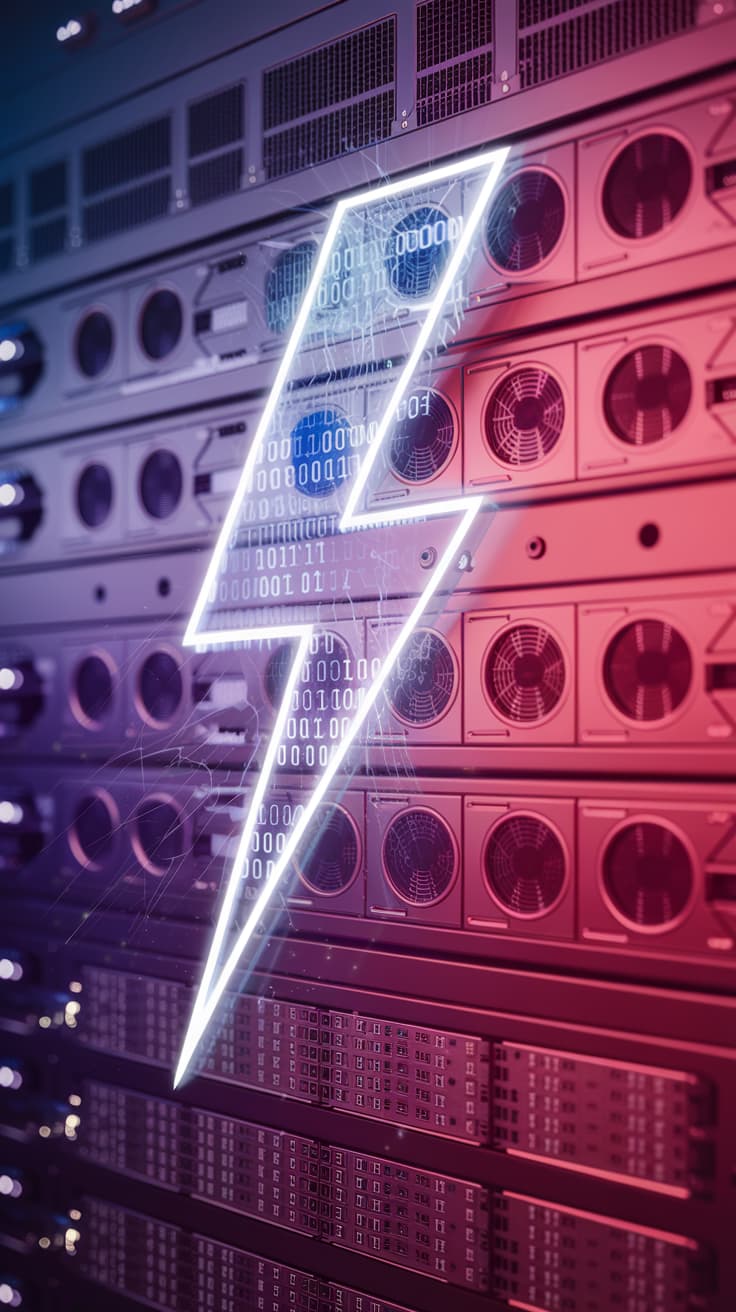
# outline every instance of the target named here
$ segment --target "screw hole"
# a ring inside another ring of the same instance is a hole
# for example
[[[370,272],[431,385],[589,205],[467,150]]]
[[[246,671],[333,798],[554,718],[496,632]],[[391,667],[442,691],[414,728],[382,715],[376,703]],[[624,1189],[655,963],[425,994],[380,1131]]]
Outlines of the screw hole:
[[[639,531],[639,541],[643,548],[652,548],[658,543],[660,536],[660,530],[656,523],[649,523],[643,524]]]
[[[526,547],[527,555],[532,559],[539,559],[543,557],[546,552],[546,541],[540,536],[533,536],[527,543]]]
[[[105,601],[107,594],[106,588],[102,585],[98,585],[94,591],[94,597],[97,602],[100,603]]]
[[[165,597],[169,595],[171,590],[171,581],[166,577],[162,577],[158,580],[157,587],[157,591],[160,596]]]
[[[431,547],[429,547],[422,550],[419,558],[421,567],[428,570],[435,562],[437,558],[437,553],[435,549]]]

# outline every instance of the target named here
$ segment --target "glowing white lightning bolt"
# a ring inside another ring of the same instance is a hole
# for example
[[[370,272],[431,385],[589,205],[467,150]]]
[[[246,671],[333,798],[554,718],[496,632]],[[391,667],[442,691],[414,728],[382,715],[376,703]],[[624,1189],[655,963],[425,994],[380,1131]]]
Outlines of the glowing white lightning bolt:
[[[398,508],[359,512],[358,507],[396,411],[413,378],[466,257],[505,160],[508,148],[499,148],[337,201],[273,386],[267,401],[182,642],[202,650],[219,645],[271,639],[297,639],[296,652],[247,813],[182,1047],[173,1086],[180,1084],[248,945],[274,893],[320,805],[428,605],[438,591],[448,570],[457,562],[462,543],[482,504],[482,496],[458,497]],[[312,308],[346,213],[435,183],[480,173],[482,180],[431,301],[417,308],[425,312],[416,339],[397,380],[366,455],[362,460],[339,523],[339,531],[374,528],[460,514],[460,521],[436,560],[436,565],[391,646],[380,669],[324,769],[257,896],[231,949],[221,962],[225,937],[231,925],[249,850],[286,727],[292,698],[308,652],[315,625],[308,623],[281,624],[235,629],[206,630],[201,627],[202,618],[233,535],[242,503],[251,490],[255,468],[295,356],[301,344]]]

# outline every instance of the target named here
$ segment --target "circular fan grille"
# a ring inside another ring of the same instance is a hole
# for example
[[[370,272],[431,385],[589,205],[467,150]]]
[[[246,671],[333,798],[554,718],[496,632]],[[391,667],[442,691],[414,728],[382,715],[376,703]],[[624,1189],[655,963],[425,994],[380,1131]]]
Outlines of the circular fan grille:
[[[76,340],[76,353],[77,363],[81,373],[89,378],[95,378],[105,370],[112,355],[114,344],[114,332],[112,322],[107,314],[101,311],[93,311],[85,316],[78,328]]]
[[[141,314],[139,328],[141,344],[146,355],[151,359],[158,360],[165,358],[175,349],[181,336],[183,325],[183,314],[181,302],[174,292],[167,289],[162,289],[153,293],[146,301]]]
[[[114,847],[117,824],[108,802],[98,792],[82,797],[76,808],[71,834],[72,846],[78,849],[77,854],[81,862],[93,866],[98,866],[110,856]]]
[[[350,424],[345,415],[335,409],[325,409],[302,416],[291,431],[291,457],[295,472],[297,490],[310,497],[322,497],[337,489],[347,478],[350,441]]]
[[[77,508],[81,520],[89,527],[98,527],[104,523],[109,516],[113,500],[113,485],[111,473],[106,465],[99,463],[90,463],[81,471],[77,484],[76,493]]]
[[[403,901],[417,905],[429,905],[444,897],[454,880],[457,864],[456,848],[449,826],[435,813],[426,809],[416,808],[399,813],[388,826],[383,843],[383,863],[388,880],[396,893]]]
[[[352,882],[357,872],[359,857],[359,844],[355,825],[347,813],[339,806],[333,805],[322,809],[312,834],[305,847],[306,855],[300,870],[302,880],[310,889],[322,895],[333,896],[345,890]]]
[[[165,651],[160,650],[152,652],[144,661],[138,674],[138,697],[146,719],[153,725],[162,726],[169,723],[180,707],[184,692],[184,686],[180,666],[174,657]]]
[[[440,718],[453,698],[455,687],[455,669],[451,649],[440,635],[428,629],[419,629],[414,631],[399,659],[388,689],[388,697],[393,710],[400,719],[409,724],[426,725]]]
[[[173,863],[184,854],[184,833],[180,815],[174,804],[161,797],[153,797],[142,802],[135,814],[135,831],[137,854],[143,865],[155,874],[165,873]]]
[[[607,693],[620,712],[634,721],[647,722],[664,719],[678,708],[686,697],[692,681],[692,659],[685,639],[670,623],[657,619],[643,619],[629,624],[620,630],[609,643],[604,660],[604,679]]]
[[[500,188],[490,208],[486,229],[486,239],[491,259],[499,268],[512,273],[527,271],[542,263],[551,253],[561,238],[565,221],[565,198],[560,185],[547,173],[539,169],[529,168],[507,180]]]
[[[385,264],[391,288],[400,296],[415,298],[430,295],[449,256],[450,244],[448,219],[437,207],[421,206],[405,216],[395,224],[387,241]]]
[[[389,459],[392,469],[400,478],[412,483],[422,483],[434,477],[446,463],[451,453],[454,437],[454,425],[450,407],[440,394],[427,388],[413,390],[400,404],[398,419],[390,440]]]
[[[564,657],[560,647],[548,630],[536,624],[523,623],[506,630],[494,642],[487,656],[485,675],[486,688],[494,709],[501,717],[516,723],[533,723],[541,720],[553,711],[562,697],[566,677]]]
[[[623,921],[641,928],[667,928],[682,915],[690,899],[693,883],[692,863],[685,845],[669,827],[650,821],[637,821],[619,830],[606,849],[603,862],[603,877],[605,890],[615,912]]]
[[[306,661],[297,689],[297,696],[301,703],[305,703],[304,690],[309,692],[309,709],[316,714],[329,713],[341,709],[342,692],[349,685],[352,656],[348,644],[336,634],[329,632],[319,635],[312,651]],[[279,706],[294,660],[294,648],[292,644],[282,642],[269,657],[264,676],[264,682],[267,699],[272,706]]]
[[[114,689],[112,673],[108,662],[100,656],[92,654],[84,658],[77,667],[74,676],[74,694],[81,714],[88,723],[98,726],[112,709]]]
[[[313,241],[304,241],[279,254],[267,276],[265,292],[266,316],[269,329],[275,333],[283,333],[291,324],[309,280],[316,248]]]
[[[614,367],[606,383],[604,398],[605,415],[610,428],[622,440],[633,445],[647,445],[664,439],[678,427],[688,410],[692,393],[691,377],[687,364],[679,354],[667,346],[649,345],[630,352]]]
[[[501,380],[491,394],[485,413],[485,435],[492,452],[497,459],[510,466],[524,466],[533,464],[544,458],[556,445],[561,435],[565,417],[564,401],[560,385],[549,373],[538,367],[525,366],[514,370]]]
[[[527,814],[514,814],[497,824],[490,835],[485,854],[485,873],[492,896],[514,916],[532,918],[544,915],[557,903],[563,890],[566,877],[566,863],[563,847],[555,832],[538,817]]]
[[[603,187],[603,207],[606,220],[615,233],[625,238],[640,239],[654,235],[672,222],[685,204],[692,181],[692,168],[688,151],[678,139],[666,133],[650,133],[633,141],[620,152],[609,168]]]
[[[165,449],[160,449],[151,453],[144,462],[139,475],[139,490],[141,501],[147,513],[153,518],[164,519],[173,514],[179,504],[182,495],[184,483],[181,464],[175,454]]]

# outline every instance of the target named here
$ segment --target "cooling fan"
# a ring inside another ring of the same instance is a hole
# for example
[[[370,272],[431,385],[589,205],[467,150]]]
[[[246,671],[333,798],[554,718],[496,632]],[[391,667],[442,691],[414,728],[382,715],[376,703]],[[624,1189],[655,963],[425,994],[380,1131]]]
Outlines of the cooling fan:
[[[502,632],[493,643],[486,657],[485,670],[485,687],[493,708],[499,716],[514,723],[531,724],[541,721],[553,712],[562,698],[566,680],[565,660],[561,648],[549,631],[540,625],[532,623],[520,623]]]
[[[347,463],[350,445],[350,422],[342,412],[330,407],[304,415],[297,421],[290,434],[291,458],[295,473],[297,490],[309,497],[318,498],[326,496],[342,485],[347,477],[348,469]]]
[[[140,863],[150,872],[157,875],[165,874],[183,855],[186,849],[182,818],[176,806],[166,797],[155,795],[143,801],[135,812],[133,846]]]
[[[106,465],[94,461],[84,467],[79,476],[76,488],[76,504],[79,517],[86,526],[92,528],[100,527],[108,518],[113,504],[113,486],[111,474]]]
[[[353,882],[358,870],[360,852],[358,835],[354,823],[345,810],[336,804],[321,809],[310,834],[305,841],[305,855],[300,864],[299,873],[304,884],[312,891],[323,896],[334,896],[342,892]]]
[[[152,518],[160,520],[169,518],[178,507],[183,492],[184,480],[181,464],[174,453],[165,449],[158,449],[150,454],[144,462],[140,472],[138,483],[139,496],[144,509]]]
[[[290,326],[309,281],[316,249],[314,241],[305,241],[279,253],[267,275],[265,286],[265,311],[268,328],[274,333],[281,334]]]
[[[563,233],[566,212],[565,199],[561,186],[550,174],[540,169],[529,168],[508,179],[498,190],[490,208],[486,226],[486,238],[489,255],[496,266],[509,273],[522,273],[536,268],[553,252]]]
[[[72,702],[79,719],[89,727],[99,727],[112,709],[115,691],[114,680],[114,670],[109,660],[96,653],[91,653],[82,659],[74,672]]]
[[[139,712],[148,723],[156,727],[168,725],[179,710],[184,694],[184,684],[179,663],[172,654],[164,650],[157,650],[146,657],[138,673],[136,699]]]
[[[305,664],[296,692],[307,688],[312,694],[312,710],[318,714],[339,710],[339,698],[349,681],[349,672],[352,667],[352,656],[347,643],[335,633],[321,633],[315,641],[314,648]],[[273,707],[279,707],[294,660],[294,652],[291,643],[282,643],[277,646],[268,659],[264,675],[264,686],[267,699]]]
[[[490,833],[485,853],[485,873],[491,896],[512,915],[521,918],[535,918],[547,914],[558,902],[565,886],[567,872],[565,855],[561,842],[551,827],[534,814],[515,813],[500,821]]]
[[[603,209],[606,220],[612,230],[621,237],[636,240],[649,237],[659,232],[671,223],[683,208],[690,190],[692,179],[692,167],[688,151],[681,141],[667,133],[650,133],[637,138],[622,149],[608,170],[603,187]]]
[[[495,458],[506,465],[518,467],[537,463],[550,453],[556,445],[562,433],[565,416],[564,400],[560,386],[553,376],[541,368],[531,365],[511,370],[492,391],[485,411],[484,424],[486,439]]]
[[[686,415],[692,396],[691,375],[685,360],[669,346],[653,344],[632,350],[618,362],[607,379],[604,394],[604,411],[608,425],[618,438],[631,445],[644,446],[663,440],[676,430]]]
[[[385,267],[392,290],[401,297],[414,299],[431,295],[450,253],[449,225],[447,216],[437,207],[425,205],[407,214],[393,226],[386,244]]]
[[[437,475],[448,461],[454,444],[455,427],[450,407],[440,394],[427,388],[413,390],[400,404],[398,419],[388,447],[388,457],[391,469],[402,480],[414,484],[427,482]]]
[[[682,915],[689,902],[693,886],[693,872],[691,859],[683,842],[668,826],[649,820],[641,820],[626,825],[618,831],[606,848],[603,859],[603,885],[614,915],[628,924],[642,930],[664,930],[670,928]]]
[[[408,725],[429,725],[441,717],[454,697],[456,686],[455,661],[450,647],[440,635],[429,629],[415,629],[399,659],[387,691],[388,699],[396,716]]]
[[[397,815],[388,826],[383,843],[383,865],[388,881],[399,898],[407,903],[426,906],[437,902],[445,896],[454,881],[457,869],[457,848],[451,831],[446,823],[434,812],[425,808],[412,808]]]
[[[77,331],[75,345],[75,352],[78,368],[83,375],[90,379],[96,378],[107,368],[113,353],[115,336],[112,321],[107,314],[99,310],[93,310],[82,319]]]
[[[95,792],[81,798],[76,807],[69,835],[70,845],[81,865],[94,870],[99,870],[112,853],[119,827],[118,817],[112,813],[111,806],[102,794]]]
[[[635,621],[622,628],[609,643],[604,658],[604,682],[609,697],[618,710],[629,719],[639,722],[659,721],[670,715],[682,704],[691,686],[693,669],[691,655],[685,639],[669,622],[650,618]]]

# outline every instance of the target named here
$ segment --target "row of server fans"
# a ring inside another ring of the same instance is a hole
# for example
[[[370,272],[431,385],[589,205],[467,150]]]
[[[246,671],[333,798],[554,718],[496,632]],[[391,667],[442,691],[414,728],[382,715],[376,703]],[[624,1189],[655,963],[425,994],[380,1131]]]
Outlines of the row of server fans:
[[[736,420],[736,14],[729,0],[405,0],[367,16],[356,1],[238,14],[224,1],[137,0],[61,23],[27,59],[45,93],[18,92],[15,136],[0,166],[0,1086],[0,1306],[44,1312],[376,1312],[532,1312],[731,1312],[736,1302],[736,782],[736,556],[733,532]],[[289,861],[189,1076],[174,1089],[174,1073],[252,798],[259,797],[240,888],[240,917],[251,914],[436,565],[444,540],[433,513],[454,497],[483,499],[475,529],[442,602],[423,611]],[[346,497],[382,426],[398,376],[469,216],[473,194],[460,162],[495,147],[510,147],[433,346],[419,357],[358,503],[376,532],[339,532]],[[290,640],[182,642],[223,525],[231,536],[209,603],[224,632],[292,617],[315,626],[295,683]],[[261,444],[236,521],[230,510],[304,300],[322,270],[291,384]],[[335,201],[390,182],[398,194],[319,265]],[[402,180],[457,164],[460,181],[401,193]],[[288,695],[275,755],[271,732]]]

